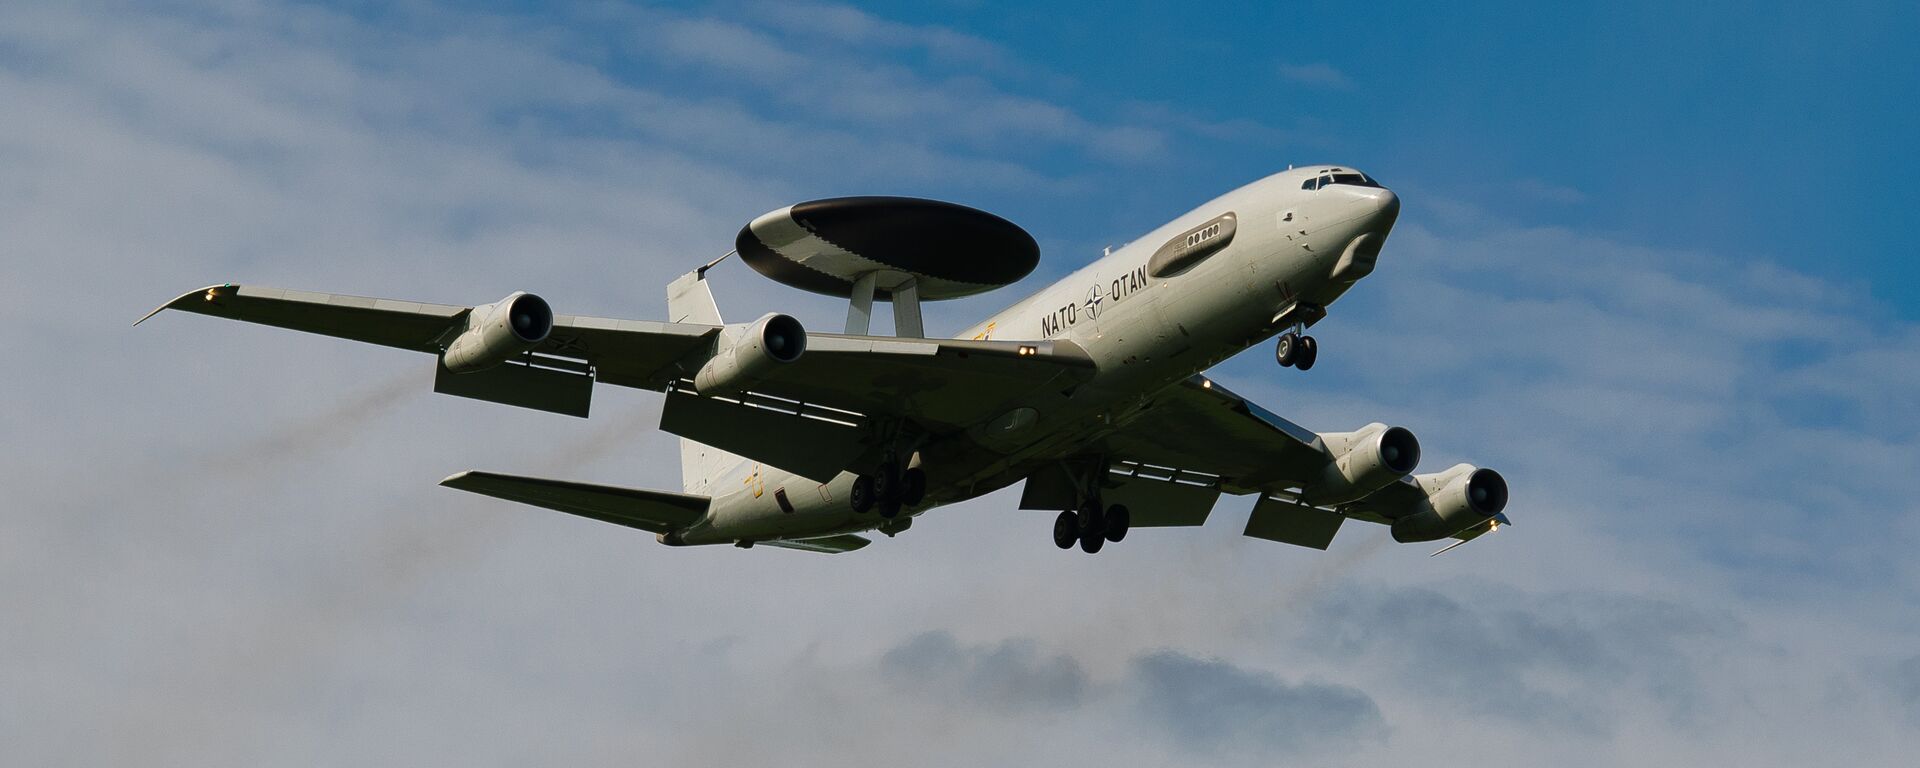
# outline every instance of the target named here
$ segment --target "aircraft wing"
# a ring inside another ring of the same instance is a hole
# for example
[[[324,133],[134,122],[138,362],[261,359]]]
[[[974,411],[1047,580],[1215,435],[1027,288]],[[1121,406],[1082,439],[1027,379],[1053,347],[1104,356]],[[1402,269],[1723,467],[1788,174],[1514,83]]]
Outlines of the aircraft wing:
[[[1112,458],[1135,464],[1216,475],[1223,489],[1234,494],[1281,490],[1317,478],[1329,459],[1317,434],[1286,420],[1203,377],[1196,376],[1153,395],[1141,413],[1105,439]]]
[[[168,309],[214,316],[428,353],[438,354],[452,333],[458,333],[471,307],[466,307],[255,286],[224,284],[189,292],[156,309],[139,322]],[[669,367],[706,345],[719,326],[555,315],[553,331],[535,353],[589,362],[596,367],[599,381],[659,390],[681,375]]]
[[[900,416],[937,432],[957,430],[1006,412],[1005,402],[1043,387],[1065,392],[1091,378],[1095,368],[1092,361],[1080,347],[1065,341],[985,341],[809,334],[807,352],[796,362],[778,368],[754,392],[873,415]]]
[[[1093,363],[1081,348],[1065,341],[985,341],[809,334],[806,355],[777,369],[752,389],[755,393],[869,416],[903,418],[939,432],[963,428],[1004,412],[1003,402],[1042,387],[1065,391],[1092,377]],[[168,308],[435,354],[465,326],[468,307],[224,283],[189,292],[150,312],[141,322]],[[533,353],[546,361],[572,361],[578,374],[590,369],[598,382],[660,391],[695,374],[722,327],[715,325],[556,315],[551,333]],[[536,370],[544,379],[517,371],[528,366],[504,366],[494,371],[444,376],[456,385],[500,376],[500,389],[461,395],[585,416],[584,392],[569,405],[546,407],[516,390],[558,386],[545,368]]]

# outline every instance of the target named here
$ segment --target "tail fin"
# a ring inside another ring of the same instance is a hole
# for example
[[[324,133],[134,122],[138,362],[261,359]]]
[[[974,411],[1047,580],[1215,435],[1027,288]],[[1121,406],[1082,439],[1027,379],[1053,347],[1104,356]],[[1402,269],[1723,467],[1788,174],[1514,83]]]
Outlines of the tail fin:
[[[681,437],[681,462],[684,493],[712,496],[720,496],[733,489],[714,487],[717,481],[746,460],[742,457]]]
[[[717,264],[717,260],[675,279],[667,286],[668,316],[672,322],[714,325],[722,325],[723,321],[709,286],[704,277],[707,270]],[[684,492],[691,494],[718,495],[726,490],[711,487],[722,475],[744,461],[741,457],[687,439],[681,438],[681,460]]]
[[[710,289],[704,278],[705,272],[716,264],[718,260],[677,278],[667,286],[668,318],[671,322],[711,325],[723,325],[721,315]]]

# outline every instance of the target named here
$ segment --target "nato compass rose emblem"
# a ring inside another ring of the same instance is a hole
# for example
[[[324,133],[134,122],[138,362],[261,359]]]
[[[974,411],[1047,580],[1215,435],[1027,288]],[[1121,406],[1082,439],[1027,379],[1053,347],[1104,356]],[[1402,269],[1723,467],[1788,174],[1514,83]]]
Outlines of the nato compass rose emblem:
[[[1096,317],[1101,304],[1104,298],[1101,294],[1098,286],[1091,287],[1083,306],[1086,317],[1090,320]]]

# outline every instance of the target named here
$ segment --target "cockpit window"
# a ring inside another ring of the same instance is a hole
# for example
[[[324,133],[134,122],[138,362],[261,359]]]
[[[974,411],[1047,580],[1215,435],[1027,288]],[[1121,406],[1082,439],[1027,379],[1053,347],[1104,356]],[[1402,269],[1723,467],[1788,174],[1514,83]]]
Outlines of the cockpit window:
[[[1302,189],[1313,190],[1336,184],[1378,188],[1380,184],[1363,174],[1356,172],[1341,171],[1321,175],[1303,182]]]

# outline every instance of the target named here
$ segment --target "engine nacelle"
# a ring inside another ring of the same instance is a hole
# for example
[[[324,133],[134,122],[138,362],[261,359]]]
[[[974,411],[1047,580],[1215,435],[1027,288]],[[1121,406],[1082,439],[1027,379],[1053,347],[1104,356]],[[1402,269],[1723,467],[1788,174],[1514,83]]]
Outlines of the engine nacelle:
[[[717,353],[701,367],[694,377],[695,388],[701,395],[736,394],[750,389],[776,367],[795,361],[804,353],[807,345],[805,331],[799,321],[788,315],[771,313],[750,324],[726,327],[721,334]]]
[[[1334,460],[1327,465],[1320,479],[1303,488],[1302,501],[1316,505],[1334,505],[1358,500],[1403,477],[1417,467],[1421,455],[1419,443],[1412,433],[1404,428],[1374,423],[1353,432],[1321,434],[1322,439]]]
[[[1392,538],[1403,543],[1437,540],[1451,536],[1494,517],[1504,509],[1508,501],[1508,487],[1503,477],[1493,470],[1461,464],[1441,473],[1413,477],[1427,495],[1425,499],[1406,515],[1397,517],[1391,525]]]
[[[442,363],[450,372],[463,373],[484,370],[498,365],[519,354],[527,352],[546,340],[553,326],[553,314],[548,304],[538,296],[524,292],[516,292],[497,302],[478,306],[469,311],[467,329],[453,340],[442,355]]]

